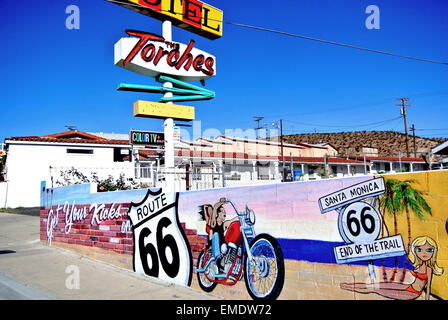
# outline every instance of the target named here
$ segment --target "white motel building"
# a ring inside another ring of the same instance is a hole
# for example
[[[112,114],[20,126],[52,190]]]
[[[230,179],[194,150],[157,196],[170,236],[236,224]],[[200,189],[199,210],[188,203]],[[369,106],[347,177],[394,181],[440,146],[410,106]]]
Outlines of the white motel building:
[[[36,207],[40,205],[40,191],[41,181],[46,181],[47,187],[56,187],[65,183],[61,173],[73,168],[90,178],[94,174],[102,180],[110,175],[116,179],[122,174],[127,181],[142,183],[149,187],[165,187],[165,175],[174,174],[176,178],[173,190],[178,191],[272,183],[278,183],[284,181],[302,181],[390,172],[409,171],[420,171],[425,169],[425,163],[421,158],[368,157],[340,157],[334,147],[328,143],[313,145],[304,143],[290,144],[271,141],[220,136],[210,139],[200,138],[194,141],[186,141],[180,140],[175,143],[175,167],[165,169],[162,150],[143,148],[133,149],[128,134],[89,133],[76,130],[42,136],[27,136],[6,138],[4,142],[6,157],[5,181],[0,183],[0,207]]]

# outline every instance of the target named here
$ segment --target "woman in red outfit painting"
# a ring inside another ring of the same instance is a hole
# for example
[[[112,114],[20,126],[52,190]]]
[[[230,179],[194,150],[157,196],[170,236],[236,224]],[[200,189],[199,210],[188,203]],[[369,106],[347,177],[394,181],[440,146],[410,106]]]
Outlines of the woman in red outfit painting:
[[[443,274],[444,270],[437,265],[437,252],[438,248],[437,244],[432,238],[425,236],[419,236],[412,243],[408,259],[415,268],[409,272],[416,278],[411,284],[389,282],[383,282],[371,284],[359,283],[341,283],[340,288],[347,290],[362,293],[375,293],[388,298],[403,300],[410,300],[418,298],[423,292],[426,286],[425,299],[429,301],[431,289],[431,282],[433,274],[439,276]]]

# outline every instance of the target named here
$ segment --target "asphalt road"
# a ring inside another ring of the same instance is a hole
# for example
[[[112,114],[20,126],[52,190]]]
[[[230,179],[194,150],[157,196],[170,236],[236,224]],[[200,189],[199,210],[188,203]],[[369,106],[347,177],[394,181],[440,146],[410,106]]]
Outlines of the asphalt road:
[[[110,265],[61,249],[47,246],[39,241],[39,217],[19,214],[0,213],[0,299],[13,300],[43,300],[47,299],[54,300],[181,300],[212,300],[220,298],[186,287],[170,284],[123,269]]]

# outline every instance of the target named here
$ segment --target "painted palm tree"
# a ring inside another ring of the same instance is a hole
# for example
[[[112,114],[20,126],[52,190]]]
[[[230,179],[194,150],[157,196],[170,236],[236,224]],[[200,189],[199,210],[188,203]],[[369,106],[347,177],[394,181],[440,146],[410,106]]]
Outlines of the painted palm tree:
[[[409,252],[412,240],[411,235],[411,227],[410,212],[413,212],[419,220],[424,220],[424,214],[426,213],[432,216],[431,208],[423,197],[424,193],[412,187],[411,183],[415,182],[411,180],[399,182],[393,186],[393,194],[394,192],[393,202],[397,213],[404,211],[406,212],[407,225],[408,229],[408,241],[407,252]],[[408,259],[406,259],[402,275],[400,281],[403,282],[406,274]]]
[[[398,227],[397,222],[395,205],[394,198],[395,197],[394,192],[395,185],[399,182],[391,178],[385,181],[385,193],[380,199],[379,205],[383,208],[382,213],[382,221],[383,221],[381,233],[381,237],[384,237],[385,219],[385,213],[387,212],[393,216],[395,236],[398,232]],[[383,278],[386,283],[387,281],[387,276],[385,264],[385,260],[383,258],[382,262],[383,274]],[[395,266],[393,275],[391,281],[395,278],[395,273],[397,272],[398,262],[398,257],[395,260]]]

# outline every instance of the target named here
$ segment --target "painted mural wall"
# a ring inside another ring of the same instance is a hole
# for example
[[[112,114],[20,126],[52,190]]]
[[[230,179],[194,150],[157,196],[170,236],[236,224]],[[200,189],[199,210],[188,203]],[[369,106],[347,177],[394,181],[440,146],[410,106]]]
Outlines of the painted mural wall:
[[[424,199],[427,203],[430,210],[424,210],[424,206],[419,206],[420,210],[414,208],[410,205],[407,213],[405,206],[400,210],[396,210],[395,215],[391,212],[386,213],[385,220],[391,234],[397,233],[402,235],[405,242],[407,252],[409,240],[414,241],[423,241],[422,237],[428,237],[433,243],[434,252],[430,261],[425,263],[429,266],[428,273],[432,273],[432,280],[430,284],[431,294],[444,299],[448,299],[448,185],[448,171],[444,170],[436,171],[389,175],[384,176],[386,181],[390,179],[400,190],[400,181],[405,183],[401,186],[408,189],[407,182],[409,182],[410,195],[415,197],[412,191],[413,189],[419,191]],[[401,281],[403,264],[400,264],[395,279]],[[396,221],[397,231],[395,231],[395,225],[394,216]],[[417,248],[411,246],[415,253]],[[407,268],[411,267],[408,261]],[[427,249],[431,252],[431,247]]]
[[[246,187],[226,188],[178,193],[166,193],[160,189],[147,189],[97,193],[91,185],[79,185],[51,189],[41,185],[41,241],[170,282],[191,287],[230,299],[403,299],[448,298],[446,269],[448,265],[447,207],[448,203],[448,171],[360,177]]]

